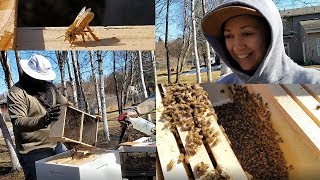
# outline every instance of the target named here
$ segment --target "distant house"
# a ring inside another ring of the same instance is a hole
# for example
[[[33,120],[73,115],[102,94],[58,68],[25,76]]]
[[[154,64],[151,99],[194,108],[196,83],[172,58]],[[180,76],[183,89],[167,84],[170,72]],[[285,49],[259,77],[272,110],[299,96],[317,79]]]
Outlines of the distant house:
[[[284,44],[287,55],[291,57],[293,60],[299,64],[307,64],[311,63],[316,64],[320,64],[320,6],[313,7],[309,7],[286,10],[279,11],[283,20],[284,29],[283,33],[284,37]]]

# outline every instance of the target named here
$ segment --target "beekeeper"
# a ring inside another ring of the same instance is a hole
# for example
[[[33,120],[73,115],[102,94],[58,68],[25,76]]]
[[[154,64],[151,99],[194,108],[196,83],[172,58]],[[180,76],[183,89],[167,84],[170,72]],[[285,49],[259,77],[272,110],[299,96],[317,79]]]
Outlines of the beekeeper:
[[[270,0],[227,0],[206,14],[202,21],[201,27],[206,38],[224,63],[232,70],[232,73],[220,77],[217,83],[229,84],[232,83],[284,83],[291,84],[300,83],[307,84],[320,83],[320,71],[313,69],[301,67],[286,55],[283,42],[283,27],[281,17],[275,4]]]
[[[66,98],[61,95],[51,81],[55,79],[56,75],[52,68],[48,59],[40,55],[34,54],[27,60],[21,60],[20,62],[23,73],[19,81],[10,88],[7,98],[9,114],[12,122],[18,156],[20,163],[23,167],[25,178],[27,180],[32,180],[36,179],[35,161],[46,158],[66,150],[62,143],[48,141],[49,129],[49,125],[51,121],[55,121],[58,119],[60,108],[55,105],[67,102]]]

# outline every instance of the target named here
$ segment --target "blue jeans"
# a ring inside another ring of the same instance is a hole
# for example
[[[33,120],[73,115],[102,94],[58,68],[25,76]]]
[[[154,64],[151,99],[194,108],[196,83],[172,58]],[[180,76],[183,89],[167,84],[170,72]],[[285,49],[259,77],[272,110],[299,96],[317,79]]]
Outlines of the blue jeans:
[[[55,149],[47,148],[34,150],[26,154],[18,154],[19,161],[23,169],[25,177],[25,180],[36,180],[36,174],[35,161],[36,161],[55,155],[63,152],[67,150],[65,146],[61,143],[58,143]]]

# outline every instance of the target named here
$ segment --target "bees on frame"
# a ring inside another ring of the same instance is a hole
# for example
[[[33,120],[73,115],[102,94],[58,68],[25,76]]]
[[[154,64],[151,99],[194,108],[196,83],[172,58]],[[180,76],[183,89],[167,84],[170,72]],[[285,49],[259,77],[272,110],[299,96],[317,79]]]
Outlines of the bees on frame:
[[[92,37],[93,37],[95,41],[99,41],[99,39],[92,31],[89,26],[89,24],[92,20],[94,18],[94,14],[95,13],[91,12],[91,8],[87,9],[84,6],[77,16],[74,21],[69,27],[65,33],[65,40],[68,40],[70,44],[70,48],[71,47],[76,39],[77,34],[82,36],[83,43],[85,43],[84,35],[87,35],[86,32],[89,32]]]

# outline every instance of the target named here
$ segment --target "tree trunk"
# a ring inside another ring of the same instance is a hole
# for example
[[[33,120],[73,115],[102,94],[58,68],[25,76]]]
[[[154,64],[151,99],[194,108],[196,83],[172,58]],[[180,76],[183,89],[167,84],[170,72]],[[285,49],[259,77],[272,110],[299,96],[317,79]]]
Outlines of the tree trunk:
[[[140,71],[140,75],[142,87],[143,94],[145,99],[149,97],[148,96],[145,83],[144,76],[143,68],[142,59],[141,51],[140,50],[138,51],[139,55],[139,61]]]
[[[187,50],[186,50],[182,59],[181,66],[179,72],[181,74],[183,70],[184,64],[185,61],[189,53],[191,45],[191,38],[192,40],[191,31],[191,26],[189,26],[189,31],[187,45]]]
[[[75,81],[77,91],[78,107],[79,109],[84,110],[85,110],[85,104],[82,93],[81,83],[79,69],[78,65],[78,61],[76,57],[76,53],[73,51],[71,51],[73,66]]]
[[[211,61],[210,48],[209,44],[207,40],[205,40],[206,50],[206,55],[207,59],[206,57],[207,74],[207,78],[209,82],[212,82],[212,74],[211,63],[212,65]],[[203,16],[204,17],[206,13],[206,0],[202,0],[202,4]]]
[[[21,61],[21,56],[19,52],[20,51],[15,50],[16,62],[18,70],[19,76],[19,80],[22,75],[23,73],[22,67],[21,69],[20,59]]]
[[[179,53],[177,62],[176,73],[176,78],[175,83],[178,83],[179,79],[179,74],[180,76],[179,70],[180,68],[179,67],[181,63],[180,64],[182,52],[184,51],[186,42],[185,36],[186,32],[187,22],[187,5],[186,0],[184,0],[184,12],[183,16],[184,14],[183,30],[183,34],[182,38],[183,40],[181,48],[181,51]]]
[[[151,51],[151,56],[153,65],[154,77],[154,81],[155,87],[157,84],[157,75],[156,64],[156,60],[155,56],[154,51]]]
[[[168,80],[169,85],[171,82],[171,72],[170,61],[168,43],[168,30],[169,14],[170,0],[167,0],[167,4],[166,17],[166,23],[165,38],[165,42],[166,56],[167,64]]]
[[[134,53],[136,52],[131,52],[131,57],[130,55],[131,59],[130,57],[131,61],[130,74],[130,79],[128,85],[127,83],[126,94],[125,103],[126,101],[125,105],[128,101],[129,91],[129,86],[131,86],[133,81],[134,73],[134,68],[135,60]]]
[[[127,94],[123,92],[127,92],[128,84],[129,82],[128,81],[130,77],[129,70],[128,55],[128,51],[125,51],[125,59],[124,63],[125,61],[124,70],[124,75],[123,82],[121,88],[121,97],[122,107],[125,107],[126,105],[126,99]]]
[[[97,100],[98,112],[99,116],[101,116],[101,101],[100,97],[99,88],[98,82],[96,76],[96,70],[94,64],[94,60],[93,53],[94,55],[93,51],[89,51],[90,59],[92,74],[95,87],[95,91]]]
[[[70,87],[71,85],[72,90],[74,106],[78,108],[78,104],[77,91],[75,86],[75,82],[73,77],[72,76],[72,72],[70,63],[70,59],[68,57],[66,60],[68,68],[70,83]]]
[[[85,92],[83,88],[82,82],[83,82],[82,78],[82,74],[80,72],[79,58],[79,51],[76,51],[76,61],[78,69],[79,82],[81,93],[81,98],[83,109],[84,110],[88,113],[89,113],[88,103],[86,99]]]
[[[119,87],[116,74],[117,73],[116,70],[116,55],[114,51],[113,52],[113,76],[115,84],[115,88],[117,101],[118,109],[119,117],[122,112],[122,104],[119,92]]]
[[[67,51],[60,51],[62,52],[56,51],[56,55],[58,60],[58,64],[60,72],[61,81],[62,87],[62,93],[66,98],[67,96],[67,91],[65,77],[65,58],[67,55]]]
[[[12,77],[10,65],[7,59],[7,52],[5,51],[1,51],[1,55],[0,59],[3,69],[5,75],[6,85],[7,83],[7,88],[9,89],[13,86],[13,82]]]
[[[196,69],[197,83],[201,83],[201,79],[200,66],[198,54],[197,43],[196,26],[196,24],[194,8],[195,5],[194,0],[191,0],[191,14],[192,18],[191,18],[193,30],[193,37],[194,53],[195,58],[194,62]]]
[[[0,126],[6,145],[8,149],[11,160],[12,166],[12,170],[15,171],[19,171],[22,169],[17,156],[14,145],[9,132],[7,126],[3,117],[2,114],[1,109],[0,112]],[[7,52],[5,51],[1,51],[1,59],[0,59],[2,64],[3,70],[5,74],[5,78],[7,85],[8,89],[10,89],[12,87],[13,83],[12,78],[10,65],[7,60]]]
[[[16,151],[15,150],[14,144],[12,140],[6,124],[4,119],[2,115],[2,113],[0,110],[0,126],[4,140],[8,149],[11,161],[12,167],[12,171],[21,171],[22,169],[22,168],[19,162]]]
[[[103,63],[101,55],[101,51],[97,51],[98,69],[98,70],[100,85],[99,84],[100,90],[101,104],[102,112],[102,118],[104,130],[104,134],[107,140],[110,141],[109,131],[108,127],[107,118],[106,104],[105,97],[104,80],[103,69]]]

